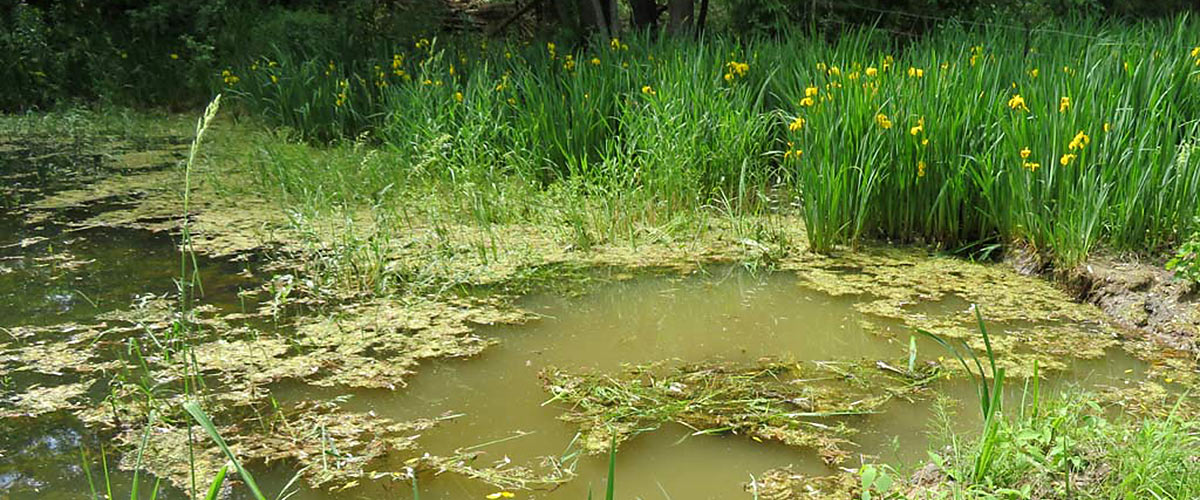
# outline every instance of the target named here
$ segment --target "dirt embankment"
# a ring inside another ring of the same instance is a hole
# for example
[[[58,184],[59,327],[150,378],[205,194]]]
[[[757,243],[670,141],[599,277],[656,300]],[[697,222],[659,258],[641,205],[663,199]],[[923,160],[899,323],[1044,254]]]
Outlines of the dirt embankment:
[[[1160,265],[1134,260],[1125,260],[1107,256],[1094,257],[1085,264],[1069,271],[1048,271],[1046,266],[1036,264],[1030,256],[1019,256],[1010,260],[1018,271],[1027,274],[1049,274],[1082,302],[1096,305],[1110,317],[1113,323],[1127,330],[1131,336],[1153,342],[1162,348],[1187,351],[1200,357],[1200,284],[1178,279]]]

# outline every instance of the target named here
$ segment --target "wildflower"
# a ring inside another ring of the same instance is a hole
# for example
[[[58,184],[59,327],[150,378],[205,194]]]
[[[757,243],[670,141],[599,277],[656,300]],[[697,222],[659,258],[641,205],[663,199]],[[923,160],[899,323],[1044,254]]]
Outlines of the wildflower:
[[[886,130],[891,128],[893,124],[892,122],[885,114],[879,113],[876,117],[876,121],[879,126]]]
[[[923,69],[911,67],[908,70],[908,77],[923,78]]]
[[[1039,70],[1038,68],[1034,68],[1029,71],[1030,76],[1033,78],[1037,78],[1039,75]]]
[[[272,83],[276,84],[278,83],[278,79],[276,75],[270,75],[270,79]]]
[[[556,57],[556,46],[557,45],[552,42],[548,42],[546,45],[548,53],[549,53],[551,59],[555,59]]]
[[[425,38],[421,38],[415,43],[415,47],[419,49],[425,48],[429,48],[431,44],[429,39]]]
[[[511,98],[511,97],[507,99],[507,103],[511,105],[516,105],[516,101],[515,98]]]
[[[455,65],[450,63],[448,73],[449,71],[449,75],[454,76],[456,72]]]
[[[873,77],[877,75],[877,69],[874,67],[868,67],[864,70],[864,74],[869,77]]]
[[[629,64],[626,60],[625,62],[622,62],[622,67],[623,69],[627,69],[629,68]]]
[[[1022,159],[1026,159],[1030,156],[1031,152],[1031,150],[1028,147],[1024,148],[1020,151],[1020,156]]]
[[[1111,130],[1111,126],[1109,122],[1105,122],[1102,127],[1103,131],[1103,132],[1107,133]]]
[[[487,499],[492,500],[503,498],[514,498],[515,494],[511,492],[507,491],[502,491],[498,492],[492,493],[486,496]]]
[[[726,73],[737,77],[741,77],[745,76],[748,71],[749,67],[747,63],[741,63],[734,61],[730,61],[726,66],[728,71]]]
[[[921,145],[923,146],[927,146],[929,143],[930,142],[928,138],[922,138]]]
[[[1069,145],[1070,150],[1082,149],[1090,143],[1090,138],[1081,130],[1075,135]]]
[[[803,153],[803,151],[799,149],[795,149],[793,142],[789,141],[787,143],[787,149],[784,154],[784,159],[796,159],[798,160]]]
[[[1025,100],[1022,96],[1018,94],[1014,94],[1010,99],[1007,104],[1010,108],[1015,110],[1019,109],[1023,110],[1028,111],[1029,109],[1026,104]]]
[[[268,67],[278,67],[278,63],[275,61],[268,61]]]
[[[656,95],[656,91],[649,85],[646,85],[642,87],[641,92],[644,94],[654,96],[652,95]]]
[[[950,66],[948,61],[943,61],[940,66],[940,69],[944,71],[949,69],[949,65]]]
[[[918,177],[924,177],[925,175],[926,169],[926,165],[925,161],[921,160],[919,160],[917,165],[918,169]]]
[[[806,121],[803,117],[796,117],[789,125],[789,131],[794,132],[798,131],[802,129]]]
[[[1196,46],[1198,47],[1193,48],[1191,52],[1190,53],[1191,57],[1195,58],[1196,57],[1200,57],[1200,46]]]
[[[595,57],[590,60],[591,65],[599,66],[601,64],[601,60],[597,57]]]
[[[815,101],[810,97],[804,97],[806,98],[802,98],[799,102],[800,106],[805,107],[810,107],[814,105]]]
[[[173,60],[177,60],[179,59],[179,55],[175,53],[172,53],[168,56]]]
[[[1059,112],[1062,113],[1068,110],[1071,104],[1070,97],[1065,96],[1060,98]]]
[[[511,59],[512,57],[512,55],[510,51],[506,51],[504,55],[505,59]]]
[[[919,135],[920,133],[924,131],[924,126],[925,122],[923,117],[919,118],[918,123],[916,126],[910,128],[910,135],[915,136]]]
[[[565,70],[570,71],[574,71],[576,64],[572,55],[567,55],[563,66]]]
[[[1040,163],[1036,162],[1023,162],[1022,167],[1030,171],[1030,172],[1034,172],[1041,167]]]
[[[462,92],[455,92],[454,95],[455,102],[462,103],[464,99]]]
[[[1059,161],[1062,166],[1066,166],[1070,164],[1078,155],[1072,154],[1065,154],[1061,156]]]
[[[886,55],[882,63],[882,68],[885,72],[892,66],[894,62],[894,58],[890,55]]]
[[[846,76],[850,80],[855,80],[859,79],[860,75],[861,74],[857,71],[853,71]]]
[[[812,97],[817,96],[819,92],[818,88],[814,86],[811,86],[806,88],[804,93],[805,97]]]
[[[1063,71],[1065,74],[1072,75],[1074,74],[1074,70],[1072,69],[1068,66],[1063,66]]]
[[[816,63],[816,69],[819,71],[823,71],[821,72],[827,71],[828,67],[825,63],[821,62]]]
[[[842,74],[841,73],[840,69],[836,66],[831,66],[828,71],[829,74],[833,76],[839,76]]]
[[[258,65],[257,62],[256,62],[251,65],[251,71],[255,71],[258,69]]]
[[[610,41],[610,46],[612,50],[618,50],[620,49],[622,45],[621,41],[617,38],[612,38]]]

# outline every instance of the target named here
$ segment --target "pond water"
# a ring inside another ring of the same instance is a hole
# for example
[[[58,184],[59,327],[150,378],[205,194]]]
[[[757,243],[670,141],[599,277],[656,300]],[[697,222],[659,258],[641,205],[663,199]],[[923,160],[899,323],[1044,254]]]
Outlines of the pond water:
[[[349,396],[344,407],[404,421],[439,415],[448,417],[416,440],[421,451],[437,455],[476,451],[476,463],[538,464],[540,457],[564,455],[577,437],[578,426],[560,419],[565,405],[551,400],[538,374],[549,367],[618,375],[629,365],[656,363],[671,365],[730,363],[749,364],[768,358],[803,364],[824,361],[896,360],[908,356],[911,330],[899,321],[865,315],[854,307],[862,296],[833,296],[808,288],[792,273],[753,273],[736,266],[720,266],[693,273],[605,274],[609,281],[575,297],[538,294],[521,299],[519,306],[539,317],[525,325],[480,327],[479,334],[496,342],[476,357],[424,362],[404,386],[394,391],[320,388],[298,383],[276,383],[271,396],[281,402]],[[125,308],[145,294],[170,294],[179,260],[171,237],[130,230],[93,229],[69,232],[63,224],[73,214],[59,213],[57,221],[30,227],[18,210],[0,213],[0,328],[88,321],[100,313]],[[639,434],[621,446],[617,459],[616,488],[618,498],[667,499],[751,498],[743,486],[756,475],[785,465],[802,474],[827,474],[837,469],[825,464],[817,452],[730,434],[698,434],[683,425],[669,424]],[[90,495],[80,450],[89,450],[93,475],[101,468],[94,451],[107,439],[84,428],[78,420],[58,412],[25,421],[19,431],[0,437],[0,498],[85,498]],[[925,457],[934,405],[932,396],[909,401],[893,399],[879,413],[841,418],[857,429],[854,466],[859,455],[876,456],[893,463],[912,463]],[[1140,377],[1145,365],[1115,348],[1103,359],[1072,362],[1068,371],[1048,374],[1043,389],[1049,393],[1067,385],[1119,384]],[[201,259],[206,301],[232,313],[244,307],[237,292],[258,284],[240,273],[246,264]],[[588,455],[577,461],[578,478],[549,491],[518,492],[517,498],[578,499],[603,495],[608,467],[606,456]],[[483,498],[498,488],[448,473],[419,476],[422,499]],[[293,499],[410,498],[408,482],[365,481],[359,487],[335,493],[302,489]],[[252,467],[266,491],[278,491],[296,471],[286,463]],[[938,381],[932,389],[957,401],[971,401],[974,388],[962,381]],[[954,298],[916,305],[921,314],[961,314],[968,304]],[[5,395],[53,378],[16,375],[4,378]],[[965,432],[978,424],[974,408],[961,404],[952,424]],[[946,354],[934,343],[922,340],[916,344],[920,363]],[[116,471],[110,458],[115,493],[127,491],[132,475]],[[1002,337],[1036,325],[997,325],[995,334]],[[159,498],[185,498],[181,491],[167,490]],[[20,166],[10,160],[7,175],[21,173]],[[390,466],[399,471],[405,457],[395,457]],[[10,341],[0,334],[0,348]]]

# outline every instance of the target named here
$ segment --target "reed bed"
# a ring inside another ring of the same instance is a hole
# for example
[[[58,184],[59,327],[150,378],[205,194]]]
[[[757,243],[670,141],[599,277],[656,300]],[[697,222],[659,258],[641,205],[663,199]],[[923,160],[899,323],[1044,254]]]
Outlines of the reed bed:
[[[394,161],[322,166],[322,172],[282,163],[266,173],[267,182],[289,194],[336,191],[337,197],[367,199],[396,186],[436,182],[471,187],[475,210],[486,214],[505,196],[497,186],[520,185],[531,191],[565,185],[572,193],[618,197],[624,205],[659,214],[716,206],[747,212],[799,205],[813,249],[825,251],[871,238],[936,243],[948,249],[971,251],[1021,242],[1066,266],[1077,264],[1099,245],[1120,251],[1154,252],[1175,245],[1194,229],[1200,191],[1200,155],[1196,155],[1200,109],[1200,27],[1185,16],[1172,21],[1123,24],[1074,21],[1024,32],[1004,26],[966,28],[950,24],[917,41],[900,44],[891,34],[867,29],[849,32],[831,42],[798,34],[776,40],[690,39],[638,36],[571,47],[551,42],[421,39],[368,60],[338,61],[279,52],[222,71],[221,83],[249,110],[314,141],[368,140],[395,154]]]

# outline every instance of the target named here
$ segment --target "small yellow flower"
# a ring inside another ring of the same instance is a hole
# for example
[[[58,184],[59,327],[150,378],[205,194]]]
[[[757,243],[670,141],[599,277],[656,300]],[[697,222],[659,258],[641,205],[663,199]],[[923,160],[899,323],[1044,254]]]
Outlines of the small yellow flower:
[[[921,160],[922,161],[918,161],[917,168],[918,166],[918,177],[924,177],[925,175],[926,169],[926,165],[925,161]]]
[[[270,75],[270,79],[272,83],[278,83],[278,79],[276,75]]]
[[[1061,156],[1059,161],[1062,166],[1066,166],[1070,164],[1077,156],[1074,154],[1065,154]]]
[[[732,82],[734,77],[734,75],[730,73],[726,73],[723,75],[723,79],[727,82]]]
[[[915,126],[910,128],[910,135],[915,136],[919,135],[920,133],[924,131],[924,118],[922,117],[918,119],[918,124]]]
[[[641,91],[643,94],[650,95],[656,95],[656,91],[650,86],[646,85],[642,87]]]
[[[1060,100],[1059,112],[1062,113],[1068,110],[1071,104],[1071,100],[1070,97],[1063,96]]]
[[[877,69],[874,67],[868,67],[864,70],[864,74],[869,77],[873,77],[877,75]]]
[[[515,98],[511,98],[511,97],[507,99],[507,103],[510,105],[516,105],[516,101]]]
[[[806,87],[806,88],[804,93],[805,97],[813,97],[818,95],[819,91],[818,87],[812,86]]]
[[[876,115],[876,121],[879,126],[886,130],[891,128],[893,124],[891,120],[885,115],[885,114],[881,113]]]
[[[462,92],[455,92],[454,97],[455,101],[462,103],[464,99]]]
[[[1029,71],[1030,76],[1033,78],[1037,78],[1039,75],[1039,70],[1038,68],[1034,68]]]
[[[1109,122],[1105,122],[1102,127],[1103,131],[1103,132],[1107,133],[1111,130],[1111,126]]]
[[[618,38],[612,38],[610,41],[610,46],[612,50],[618,50],[621,48],[622,44]]]
[[[927,146],[929,143],[930,142],[928,138],[922,138],[921,145],[923,146]]]
[[[913,67],[909,67],[907,73],[909,77],[919,78],[923,77],[923,69]]]
[[[1020,151],[1020,156],[1022,159],[1026,159],[1030,156],[1031,152],[1031,151],[1028,147],[1024,148]]]
[[[827,71],[828,67],[825,63],[819,61],[816,65],[816,69],[822,72]]]
[[[1034,162],[1023,162],[1022,166],[1027,169],[1031,172],[1034,172],[1041,167],[1040,163]]]
[[[828,71],[829,74],[833,76],[839,76],[842,74],[841,73],[840,69],[836,66],[831,66]]]
[[[168,56],[173,60],[177,60],[179,59],[179,55],[175,53],[172,53]]]
[[[1023,110],[1028,111],[1029,109],[1026,104],[1025,100],[1020,94],[1014,94],[1010,99],[1007,104],[1010,108],[1015,110],[1019,109]]]
[[[787,144],[787,149],[784,154],[784,159],[794,159],[798,160],[804,152],[799,149],[795,149],[793,144],[790,140]]]
[[[590,60],[591,65],[599,66],[601,64],[601,60],[597,57],[595,57]]]
[[[1090,138],[1081,130],[1075,135],[1069,145],[1070,150],[1082,149],[1087,146],[1090,142]]]
[[[1191,57],[1195,58],[1196,57],[1200,57],[1200,46],[1196,46],[1198,47],[1193,48],[1191,52],[1190,53]]]
[[[815,101],[810,97],[803,97],[799,102],[800,106],[805,107],[810,107],[814,105]]]
[[[502,491],[493,493],[487,495],[486,498],[490,500],[494,500],[504,498],[514,498],[515,494],[511,492],[507,491]]]
[[[940,66],[940,69],[944,71],[950,68],[950,63],[947,61],[943,61]]]
[[[806,120],[802,117],[796,117],[789,125],[789,131],[794,132],[801,130],[805,124]]]

